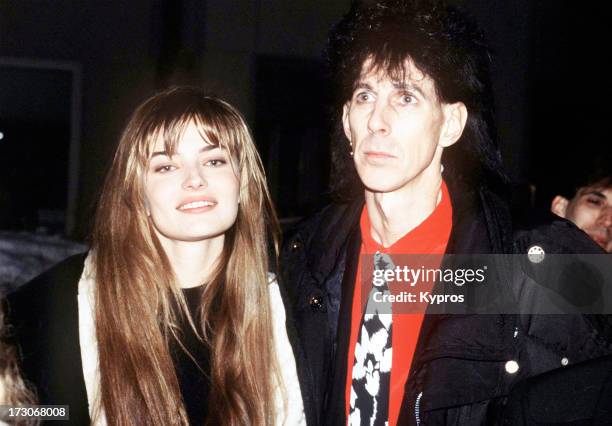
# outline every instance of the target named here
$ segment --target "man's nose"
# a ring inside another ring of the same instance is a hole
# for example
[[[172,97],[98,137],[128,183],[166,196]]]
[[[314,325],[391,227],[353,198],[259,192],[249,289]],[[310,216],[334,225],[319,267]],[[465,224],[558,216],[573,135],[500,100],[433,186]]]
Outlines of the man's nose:
[[[207,186],[207,181],[202,172],[198,166],[193,166],[185,168],[185,177],[182,185],[184,189],[194,190],[203,188]]]
[[[388,117],[389,112],[386,103],[383,99],[378,99],[373,105],[370,115],[368,119],[368,129],[370,133],[375,134],[380,133],[385,134],[389,134],[390,128]]]

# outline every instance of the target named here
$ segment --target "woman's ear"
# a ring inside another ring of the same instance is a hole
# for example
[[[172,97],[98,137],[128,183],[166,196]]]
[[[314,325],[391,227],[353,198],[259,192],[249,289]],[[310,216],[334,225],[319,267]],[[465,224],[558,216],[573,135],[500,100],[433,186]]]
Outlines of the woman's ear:
[[[461,102],[457,102],[452,104],[443,104],[442,107],[444,118],[444,122],[441,134],[440,135],[440,140],[439,145],[444,148],[452,145],[459,140],[465,127],[468,116],[468,112],[466,106]]]

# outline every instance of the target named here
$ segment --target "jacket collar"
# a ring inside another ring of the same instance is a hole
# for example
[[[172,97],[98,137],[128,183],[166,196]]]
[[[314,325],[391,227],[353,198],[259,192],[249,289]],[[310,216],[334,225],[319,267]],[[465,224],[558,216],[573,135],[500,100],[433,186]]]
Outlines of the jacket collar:
[[[348,246],[350,236],[355,230],[359,231],[359,220],[364,201],[363,196],[351,202],[340,204],[333,204],[326,207],[311,221],[307,221],[307,227],[301,234],[307,239],[303,241],[308,268],[316,282],[321,286],[336,269],[338,265],[343,264],[347,251],[353,252]]]
[[[467,188],[451,180],[447,182],[453,208],[453,225],[447,248],[447,253],[452,254],[512,253],[512,223],[508,205],[503,196],[491,191],[488,187],[481,185],[474,188]]]
[[[503,196],[492,191],[483,185],[470,189],[452,179],[446,180],[453,208],[452,228],[446,253],[461,254],[512,253],[512,223],[509,208]],[[313,220],[309,221],[304,233],[307,239],[303,242],[306,250],[308,267],[318,283],[324,282],[338,263],[344,261],[345,254],[350,257],[358,253],[361,239],[349,238],[356,228],[359,232],[359,220],[365,197],[361,196],[351,202],[327,206]]]

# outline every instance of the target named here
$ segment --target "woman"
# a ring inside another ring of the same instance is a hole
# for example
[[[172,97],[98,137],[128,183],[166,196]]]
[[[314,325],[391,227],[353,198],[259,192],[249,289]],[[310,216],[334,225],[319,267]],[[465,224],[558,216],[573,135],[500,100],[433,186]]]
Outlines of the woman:
[[[71,417],[83,415],[77,412],[86,392],[87,414],[95,423],[152,425],[191,424],[262,424],[303,422],[303,411],[293,356],[285,328],[285,313],[277,284],[267,275],[270,263],[267,244],[271,235],[277,252],[277,223],[267,189],[263,169],[248,129],[240,114],[227,103],[192,88],[176,88],[150,98],[135,111],[123,134],[102,191],[96,215],[90,251],[80,269],[69,262],[48,274],[37,286],[31,284],[16,298],[14,310],[27,309],[46,319],[20,328],[44,330],[52,336],[37,347],[24,349],[24,372],[39,388],[48,403],[62,403],[57,394],[72,402]],[[51,366],[41,367],[32,357],[57,344],[74,349],[77,344],[65,335],[78,333],[78,354],[51,358]],[[64,291],[58,282],[69,281],[78,276],[78,296],[75,307],[76,283]],[[41,288],[54,304],[40,304],[41,294],[31,294]],[[78,316],[78,330],[65,316]],[[44,368],[62,371],[47,374]]]

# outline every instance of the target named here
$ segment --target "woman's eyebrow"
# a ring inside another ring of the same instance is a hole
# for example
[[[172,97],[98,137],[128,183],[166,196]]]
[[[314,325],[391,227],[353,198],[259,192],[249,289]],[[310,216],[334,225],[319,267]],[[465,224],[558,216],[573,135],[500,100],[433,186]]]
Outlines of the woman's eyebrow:
[[[156,156],[168,156],[168,155],[167,151],[157,151],[152,153],[151,158],[155,157]]]
[[[203,147],[198,151],[201,153],[206,152],[219,148],[218,146],[209,144]],[[169,158],[168,152],[164,150],[165,151],[156,151],[152,153],[151,158],[158,156],[168,156]]]
[[[200,153],[206,152],[219,148],[219,146],[217,145],[208,144],[200,149]]]

